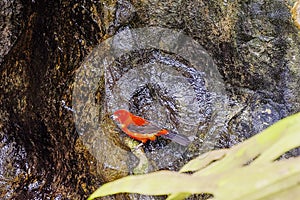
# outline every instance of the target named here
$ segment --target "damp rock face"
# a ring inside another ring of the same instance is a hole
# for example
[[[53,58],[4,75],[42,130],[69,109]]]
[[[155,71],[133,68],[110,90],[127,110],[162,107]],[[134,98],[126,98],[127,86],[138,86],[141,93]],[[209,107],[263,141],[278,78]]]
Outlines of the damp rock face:
[[[1,48],[0,51],[0,63],[2,63],[4,57],[10,50],[16,41],[20,33],[22,26],[22,11],[21,13],[22,6],[21,2],[17,0],[16,1],[12,0],[14,1],[1,1],[0,4],[0,36],[1,34],[0,43]]]
[[[1,22],[2,31],[6,30],[6,34],[1,35],[1,49],[1,66],[0,72],[1,76],[0,90],[1,108],[0,126],[1,138],[1,184],[1,199],[78,199],[85,198],[93,190],[98,183],[93,168],[94,160],[79,140],[74,126],[72,112],[69,108],[71,100],[72,76],[73,71],[91,47],[96,44],[103,33],[101,26],[100,14],[102,5],[85,2],[79,6],[68,1],[57,3],[45,1],[4,1],[1,7],[1,16],[5,15],[5,21]]]
[[[105,165],[107,170],[115,171],[115,169],[121,170],[123,165],[127,163],[128,173],[135,173],[137,164],[131,161],[130,152],[126,153],[121,145],[116,145],[114,138],[120,138],[120,132],[110,131],[106,128],[112,124],[112,120],[106,120],[108,116],[119,109],[126,109],[135,114],[143,117],[162,127],[181,133],[190,138],[194,143],[187,147],[182,146],[160,138],[156,140],[145,144],[144,155],[147,159],[148,166],[146,168],[150,171],[162,169],[177,169],[180,165],[175,163],[181,160],[181,164],[186,162],[189,158],[213,148],[214,141],[217,131],[211,131],[210,125],[213,130],[219,130],[219,124],[216,120],[220,120],[223,114],[224,84],[215,64],[205,50],[190,37],[179,32],[162,28],[156,27],[154,28],[127,29],[118,33],[96,47],[77,71],[74,87],[73,98],[73,108],[75,112],[75,121],[77,129],[84,142],[93,153],[97,160]],[[96,103],[94,94],[98,91],[104,91],[99,95],[101,100]],[[192,52],[187,51],[192,48]],[[122,159],[119,158],[123,154]]]
[[[133,173],[143,173],[160,169],[177,169],[194,156],[211,149],[229,147],[257,133],[282,118],[300,110],[299,28],[294,24],[296,7],[286,1],[160,1],[81,1],[77,3],[68,1],[14,1],[0,2],[0,64],[0,108],[0,194],[2,199],[84,199],[102,183]],[[189,147],[179,146],[161,138],[145,144],[141,151],[134,152],[135,141],[131,140],[116,127],[110,117],[113,111],[121,107],[160,125],[191,137],[193,141]],[[129,198],[127,195],[116,198]]]

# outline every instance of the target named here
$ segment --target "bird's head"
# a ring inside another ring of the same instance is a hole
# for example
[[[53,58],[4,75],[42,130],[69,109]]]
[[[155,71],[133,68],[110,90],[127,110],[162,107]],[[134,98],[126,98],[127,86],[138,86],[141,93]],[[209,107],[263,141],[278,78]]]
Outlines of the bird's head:
[[[127,110],[123,109],[121,109],[116,111],[115,111],[112,116],[113,120],[119,121],[121,123],[125,121],[130,115],[130,114]]]

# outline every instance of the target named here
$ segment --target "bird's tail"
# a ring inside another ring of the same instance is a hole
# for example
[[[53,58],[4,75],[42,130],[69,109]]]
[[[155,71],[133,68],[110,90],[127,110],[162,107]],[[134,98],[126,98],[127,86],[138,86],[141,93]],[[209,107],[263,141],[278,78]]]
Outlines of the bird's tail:
[[[167,139],[169,139],[181,145],[186,146],[190,144],[191,142],[191,141],[187,136],[179,134],[173,131],[168,131],[168,134],[162,135],[161,136]]]

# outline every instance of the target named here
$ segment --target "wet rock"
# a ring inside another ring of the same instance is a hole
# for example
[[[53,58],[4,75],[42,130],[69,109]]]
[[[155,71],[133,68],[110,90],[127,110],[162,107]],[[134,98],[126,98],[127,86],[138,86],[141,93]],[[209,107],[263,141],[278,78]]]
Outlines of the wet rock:
[[[150,171],[161,169],[179,169],[173,163],[180,159],[182,164],[194,155],[213,147],[213,138],[217,133],[218,128],[214,127],[212,132],[206,129],[209,125],[209,121],[213,121],[210,116],[214,114],[216,118],[220,119],[219,113],[221,111],[224,88],[216,67],[209,56],[192,38],[175,31],[156,27],[155,29],[143,29],[123,30],[94,49],[88,58],[77,71],[73,96],[73,104],[75,111],[76,126],[87,145],[92,151],[96,151],[97,158],[105,163],[110,162],[102,159],[110,156],[112,160],[119,160],[115,158],[120,155],[121,146],[114,146],[115,150],[107,151],[112,145],[107,144],[111,141],[108,135],[114,135],[109,130],[104,131],[100,130],[111,125],[102,116],[111,115],[116,109],[126,109],[159,125],[194,138],[199,141],[194,144],[205,143],[206,148],[201,149],[195,148],[191,151],[184,147],[160,139],[156,142],[145,144],[145,153],[148,160],[148,167]],[[98,106],[94,101],[94,95],[98,87],[103,87],[105,98]],[[136,171],[129,159],[123,156],[122,160],[129,164],[128,168]],[[122,163],[115,162],[112,168],[119,168]],[[93,145],[97,136],[99,137],[97,145]],[[207,135],[210,135],[210,139],[204,141]],[[183,156],[184,153],[190,154],[190,157]],[[193,52],[186,51],[193,48]],[[144,160],[142,155],[139,160]]]
[[[18,38],[14,40],[15,34],[11,34],[10,41],[5,44],[3,49],[9,49],[1,63],[0,73],[1,77],[0,90],[1,117],[0,121],[1,143],[2,148],[1,153],[3,160],[1,164],[1,198],[6,199],[48,199],[52,198],[61,199],[79,199],[87,196],[99,183],[99,178],[96,174],[95,161],[80,142],[74,126],[72,112],[70,108],[72,81],[72,73],[90,48],[102,37],[101,24],[94,18],[94,14],[100,9],[101,5],[88,2],[81,4],[73,4],[68,1],[62,2],[35,1],[21,2],[6,1],[4,8],[13,9],[9,12],[3,11],[0,15],[5,15],[8,23],[15,24],[20,20],[21,28],[12,26],[9,30],[13,33],[18,33]],[[12,17],[22,15],[21,19]],[[13,47],[9,43],[14,43]]]
[[[3,61],[4,56],[9,52],[16,41],[19,35],[20,35],[21,29],[24,25],[23,21],[22,20],[22,6],[21,2],[17,0],[12,0],[14,1],[1,1],[0,4],[0,36],[1,34],[0,41],[0,63],[4,62]]]

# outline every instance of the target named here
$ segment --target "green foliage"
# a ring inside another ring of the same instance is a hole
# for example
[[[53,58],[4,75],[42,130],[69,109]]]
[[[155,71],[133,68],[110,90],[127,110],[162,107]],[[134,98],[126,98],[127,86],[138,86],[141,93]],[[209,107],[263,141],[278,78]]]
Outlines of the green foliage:
[[[103,185],[90,196],[88,200],[103,196],[120,193],[136,193],[148,195],[169,195],[168,199],[182,199],[192,194],[207,193],[212,194],[215,200],[222,199],[241,200],[239,199],[255,200],[262,199],[266,200],[283,199],[293,199],[300,195],[300,157],[292,158],[284,160],[275,160],[287,151],[300,146],[300,113],[299,113],[282,120],[273,125],[262,132],[243,142],[229,149],[216,150],[203,154],[187,163],[179,172],[165,171],[160,171],[144,175],[129,176]],[[193,173],[187,174],[183,172],[191,172]]]

